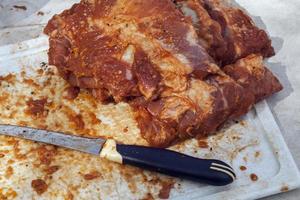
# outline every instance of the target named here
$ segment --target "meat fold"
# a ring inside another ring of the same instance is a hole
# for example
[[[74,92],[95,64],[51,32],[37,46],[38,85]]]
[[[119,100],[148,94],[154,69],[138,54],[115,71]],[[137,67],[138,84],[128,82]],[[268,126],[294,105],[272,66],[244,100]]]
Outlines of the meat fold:
[[[228,65],[223,68],[224,72],[231,77],[240,85],[246,90],[250,93],[254,95],[255,99],[255,103],[258,102],[283,89],[283,88],[279,81],[272,73],[268,68],[264,67],[263,62],[262,56],[259,56],[252,54],[245,58],[238,60],[234,65]]]
[[[154,146],[164,146],[169,145],[174,141],[182,140],[191,137],[204,137],[216,131],[229,119],[233,119],[241,116],[247,113],[255,103],[281,90],[282,86],[276,77],[264,66],[262,56],[252,54],[240,60],[234,64],[225,66],[224,69],[225,74],[212,75],[203,81],[195,79],[190,79],[190,87],[185,91],[181,93],[169,94],[156,101],[153,101],[139,107],[137,114],[137,119],[143,132],[145,138]]]
[[[264,30],[259,29],[245,12],[238,8],[230,5],[224,1],[218,0],[179,0],[181,1],[176,1],[178,6],[185,15],[190,18],[200,38],[204,39],[206,48],[211,56],[222,66],[228,64],[232,64],[241,58],[243,58],[251,54],[259,54],[266,58],[274,55],[274,50],[271,45],[271,41]]]
[[[136,118],[142,135],[151,146],[165,147],[177,141],[191,137],[205,136],[215,131],[230,118],[234,118],[247,113],[254,103],[280,90],[281,86],[277,79],[263,65],[262,56],[254,54],[250,55],[220,69],[211,56],[215,57],[208,42],[212,31],[197,28],[176,6],[171,0],[84,0],[60,14],[53,17],[48,23],[44,31],[49,37],[49,64],[55,65],[62,77],[73,86],[85,89],[102,102],[117,102],[124,101],[129,103],[135,112]],[[219,42],[228,42],[224,38],[221,33]],[[208,14],[206,7],[202,12]],[[217,28],[219,23],[214,20]],[[239,54],[234,60],[243,54]],[[209,14],[207,19],[211,19]]]

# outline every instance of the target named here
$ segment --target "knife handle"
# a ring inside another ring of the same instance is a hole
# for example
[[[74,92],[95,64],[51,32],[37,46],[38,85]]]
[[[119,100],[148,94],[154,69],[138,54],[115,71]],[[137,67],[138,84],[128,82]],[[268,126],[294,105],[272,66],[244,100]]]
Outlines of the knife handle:
[[[166,149],[131,145],[116,144],[114,140],[107,140],[101,152],[100,156],[108,159],[122,164],[126,164],[138,167],[172,176],[191,180],[199,182],[217,186],[221,186],[229,184],[233,182],[236,177],[233,169],[227,164],[219,160],[207,159],[201,159],[190,156]]]

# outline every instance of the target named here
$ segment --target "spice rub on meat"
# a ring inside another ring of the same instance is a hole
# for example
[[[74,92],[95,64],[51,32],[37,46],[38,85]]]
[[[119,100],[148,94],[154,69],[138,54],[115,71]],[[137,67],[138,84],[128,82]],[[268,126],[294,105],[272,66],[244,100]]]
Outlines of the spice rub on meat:
[[[199,135],[204,136],[213,132],[227,120],[247,113],[254,103],[282,89],[278,80],[264,66],[260,55],[267,56],[272,55],[259,50],[268,48],[272,49],[269,43],[263,48],[246,45],[241,39],[249,40],[245,37],[237,38],[239,30],[237,25],[232,26],[231,18],[224,15],[231,12],[225,9],[220,11],[228,21],[221,26],[220,17],[213,17],[212,12],[219,4],[214,4],[207,1],[204,7],[199,8],[197,12],[203,12],[209,22],[215,26],[217,31],[194,23],[170,0],[85,0],[51,19],[44,31],[50,36],[49,63],[56,66],[63,78],[67,80],[72,86],[89,90],[101,102],[115,102],[126,101],[133,107],[143,137],[153,146],[168,146],[174,141]],[[235,10],[231,16],[236,20],[241,20],[246,17],[250,24],[246,28],[260,31],[242,11]],[[220,48],[234,47],[229,56],[217,53],[218,49],[214,46],[215,39],[222,44]],[[209,35],[217,32],[224,33],[224,28],[227,24],[226,30],[231,30],[229,35],[220,34],[217,39]],[[222,69],[216,63],[229,64]],[[241,12],[241,19],[234,16]]]
[[[177,5],[183,13],[186,16],[190,18],[199,36],[204,40],[205,46],[210,55],[221,65],[231,64],[242,58],[254,53],[259,54],[265,57],[269,57],[274,55],[274,50],[271,45],[271,41],[264,30],[259,29],[248,15],[240,9],[232,6],[227,2],[220,0],[181,0],[176,1]]]

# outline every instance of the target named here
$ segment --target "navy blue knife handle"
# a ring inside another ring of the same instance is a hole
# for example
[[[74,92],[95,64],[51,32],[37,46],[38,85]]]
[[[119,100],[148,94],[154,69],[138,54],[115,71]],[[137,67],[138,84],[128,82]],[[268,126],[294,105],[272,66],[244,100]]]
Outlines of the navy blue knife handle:
[[[116,150],[121,154],[123,160],[123,164],[127,164],[142,168],[153,171],[159,172],[168,175],[181,178],[217,186],[221,186],[229,184],[233,182],[235,178],[234,170],[227,164],[219,160],[207,159],[201,159],[190,156],[173,151],[165,149],[159,148],[154,148],[141,146],[117,144]]]

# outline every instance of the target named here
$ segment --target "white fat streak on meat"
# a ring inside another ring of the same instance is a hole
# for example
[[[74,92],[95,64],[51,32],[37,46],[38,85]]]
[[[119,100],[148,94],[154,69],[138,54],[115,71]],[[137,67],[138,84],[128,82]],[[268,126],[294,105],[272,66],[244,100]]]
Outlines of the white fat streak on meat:
[[[191,31],[188,32],[186,36],[186,40],[188,41],[191,46],[195,46],[199,45],[198,43],[198,39],[196,33],[197,32],[195,32],[191,30]]]
[[[224,104],[224,108],[227,110],[229,107],[227,99],[224,94],[224,91],[222,87],[219,87],[219,89],[222,95],[222,97],[221,97]],[[229,80],[226,81],[229,82]],[[225,80],[224,82],[226,82]]]
[[[135,49],[133,45],[129,45],[124,52],[122,56],[121,60],[131,65],[132,65],[134,61],[134,57]]]
[[[176,96],[175,96],[167,98],[164,102],[164,107],[160,114],[161,119],[168,119],[179,120],[179,118],[182,114],[188,110],[192,109],[190,100],[186,98],[179,98]],[[193,110],[194,112],[196,111],[194,110]]]
[[[203,17],[205,17],[205,15],[202,16],[200,17],[195,10],[191,9],[185,2],[182,2],[180,8],[183,13],[186,17],[190,17],[194,26],[193,28],[196,30],[197,30],[202,27],[198,27],[200,23],[200,19],[202,17],[202,20],[204,20]],[[198,38],[197,35],[197,34],[194,30],[190,30],[188,33],[187,38],[191,45],[196,45],[197,41],[201,43],[204,47],[206,45],[206,41],[202,38]],[[206,20],[208,24],[209,23],[210,24],[211,22]]]
[[[212,86],[203,81],[198,80],[196,79],[192,79],[191,84],[189,89],[185,92],[188,97],[189,98],[200,107],[203,111],[210,112],[212,107],[211,105],[213,100],[211,94],[215,91],[215,87]]]
[[[134,59],[135,49],[133,45],[129,45],[124,52],[122,56],[121,60],[127,63],[128,63],[131,67],[134,61]],[[130,70],[126,69],[126,73],[125,75],[127,80],[132,80],[133,76]]]
[[[133,76],[130,70],[126,69],[126,74],[125,75],[127,80],[132,80]]]
[[[190,63],[188,59],[186,58],[187,57],[182,54],[175,54],[175,57],[182,63],[186,65],[190,65]]]
[[[195,11],[190,8],[185,4],[187,3],[182,3],[181,10],[185,16],[191,17],[192,20],[194,24],[198,24],[199,20],[199,19]]]

